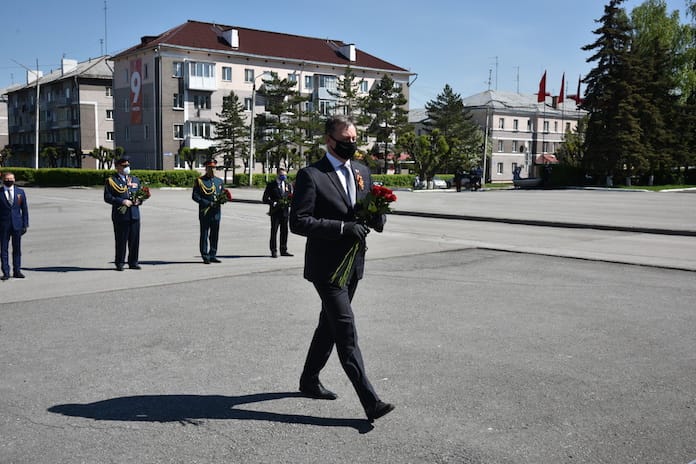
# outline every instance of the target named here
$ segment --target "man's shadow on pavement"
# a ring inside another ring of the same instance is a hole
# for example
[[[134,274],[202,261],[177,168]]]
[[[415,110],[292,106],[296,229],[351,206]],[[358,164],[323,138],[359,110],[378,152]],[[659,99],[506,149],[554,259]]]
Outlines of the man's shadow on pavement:
[[[239,405],[288,398],[305,397],[300,392],[277,392],[235,396],[207,395],[149,395],[120,397],[84,404],[67,404],[57,405],[47,408],[49,412],[74,417],[80,417],[97,420],[148,422],[178,422],[182,424],[200,425],[204,419],[252,420],[311,425],[326,427],[352,427],[362,434],[371,431],[374,427],[365,419],[331,418],[303,415],[287,414],[239,409],[234,408]]]

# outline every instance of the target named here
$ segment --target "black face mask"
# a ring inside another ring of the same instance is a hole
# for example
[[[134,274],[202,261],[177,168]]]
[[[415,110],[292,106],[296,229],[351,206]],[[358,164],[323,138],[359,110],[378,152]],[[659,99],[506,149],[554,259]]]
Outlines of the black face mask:
[[[12,187],[14,183],[14,181],[3,181],[3,184],[7,187]]]
[[[334,148],[334,152],[343,159],[347,160],[352,159],[357,150],[357,142],[348,142],[336,140],[334,137],[330,136],[336,143]]]

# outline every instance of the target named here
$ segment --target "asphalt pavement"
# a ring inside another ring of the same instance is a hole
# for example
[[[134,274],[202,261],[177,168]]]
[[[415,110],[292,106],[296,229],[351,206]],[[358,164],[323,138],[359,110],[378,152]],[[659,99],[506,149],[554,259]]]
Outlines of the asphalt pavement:
[[[0,463],[602,463],[689,463],[696,460],[696,357],[693,350],[696,291],[696,198],[692,192],[553,191],[401,192],[383,234],[370,233],[367,268],[354,302],[361,346],[370,378],[384,400],[395,403],[398,409],[371,425],[365,420],[357,398],[334,355],[322,376],[323,384],[340,394],[337,402],[306,399],[297,394],[297,381],[319,310],[318,296],[302,276],[304,238],[291,235],[289,246],[295,257],[271,259],[268,250],[268,220],[259,190],[235,189],[233,202],[223,206],[219,264],[203,265],[197,252],[198,228],[196,209],[188,190],[156,190],[143,208],[141,271],[113,272],[113,231],[100,189],[27,188],[31,223],[23,244],[25,278],[0,283]]]

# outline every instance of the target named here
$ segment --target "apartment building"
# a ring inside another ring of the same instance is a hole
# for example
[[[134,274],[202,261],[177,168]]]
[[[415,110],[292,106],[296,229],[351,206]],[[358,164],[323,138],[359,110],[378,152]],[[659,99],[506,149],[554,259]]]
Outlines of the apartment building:
[[[544,165],[557,163],[555,153],[563,142],[565,133],[576,130],[579,121],[587,114],[578,108],[574,100],[566,99],[559,104],[556,97],[547,97],[547,101],[542,103],[537,101],[537,96],[489,90],[463,99],[464,106],[471,112],[473,121],[488,135],[490,158],[486,163],[487,178],[492,182],[511,182],[516,169],[520,168],[521,177],[539,177]],[[417,135],[424,133],[425,128],[424,123],[428,117],[425,109],[415,109],[410,111],[409,120],[414,127]],[[481,164],[483,168],[483,149],[481,155]]]
[[[96,161],[88,155],[93,149],[101,146],[110,149],[114,148],[112,83],[113,67],[108,55],[82,62],[72,59],[62,58],[60,68],[43,76],[41,72],[27,72],[26,84],[11,88],[6,93],[8,121],[8,145],[13,152],[9,165],[31,167],[79,167],[96,168]],[[52,160],[37,156],[35,141],[37,134],[36,114],[37,102],[37,77],[39,94],[38,99],[39,122],[38,127],[39,153],[47,147],[55,147],[59,157]]]
[[[402,89],[408,99],[408,81],[412,73],[363,51],[351,43],[195,21],[188,21],[157,36],[143,36],[140,43],[114,56],[114,117],[117,146],[122,146],[135,167],[146,169],[170,169],[184,166],[184,161],[177,156],[181,147],[205,149],[214,144],[214,123],[222,109],[223,98],[233,91],[244,102],[247,120],[264,111],[263,101],[256,97],[252,103],[252,94],[272,72],[295,83],[301,95],[311,97],[310,104],[328,114],[335,105],[335,97],[329,95],[349,65],[361,84],[360,91],[365,94],[386,72]]]

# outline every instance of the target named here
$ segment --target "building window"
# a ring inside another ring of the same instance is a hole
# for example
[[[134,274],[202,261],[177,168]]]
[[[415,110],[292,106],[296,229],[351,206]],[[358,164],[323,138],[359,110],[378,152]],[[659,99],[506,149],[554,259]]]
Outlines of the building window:
[[[245,98],[244,101],[244,107],[245,111],[251,111],[252,109],[252,98]]]
[[[554,121],[554,132],[558,132],[558,121]]]
[[[184,138],[184,126],[180,124],[174,124],[173,127],[173,136],[175,140],[180,140]]]
[[[225,81],[232,81],[232,69],[231,67],[223,66],[222,69],[222,80]]]
[[[369,88],[368,83],[366,80],[362,80],[361,82],[360,80],[360,91],[365,93],[369,91]]]
[[[518,131],[519,129],[519,120],[517,119],[513,119],[513,129],[514,131]]]
[[[106,134],[106,140],[109,141],[113,141],[114,139],[114,132],[112,131],[108,131]]]
[[[500,117],[498,127],[500,129],[504,129],[505,127],[505,119]]]
[[[297,83],[298,77],[296,73],[288,73],[288,75],[287,80],[292,83]]]
[[[143,79],[148,79],[149,75],[149,68],[147,62],[143,67]]]
[[[191,125],[191,135],[195,137],[206,138],[210,138],[211,134],[211,127],[210,123],[198,122],[192,122]]]
[[[549,123],[548,121],[544,121],[543,124],[543,131],[548,133],[549,131]]]
[[[565,131],[567,133],[571,132],[571,124],[570,122],[566,122]]]
[[[172,77],[179,78],[183,77],[183,62],[175,61],[173,64]]]
[[[512,143],[512,152],[514,153],[518,152],[518,142],[517,140],[513,140]]]
[[[127,126],[125,128],[125,139],[126,141],[130,141],[130,128],[131,127]]]
[[[337,86],[336,82],[336,78],[335,76],[325,75],[320,75],[319,78],[319,88],[325,88],[329,90],[336,90]]]
[[[542,152],[544,153],[548,153],[549,146],[549,142],[543,142],[542,147]]]
[[[514,162],[512,163],[511,164],[511,172],[513,172],[513,173],[517,171],[517,166],[519,165],[515,162]]]
[[[106,112],[106,119],[109,120],[113,120],[113,109],[107,109]]]
[[[305,76],[305,81],[304,85],[305,89],[313,89],[313,76]]]
[[[332,110],[334,106],[333,102],[329,100],[320,100],[319,105],[320,114],[325,115],[330,115]]]
[[[183,95],[181,94],[173,94],[173,108],[176,109],[182,109],[184,108],[184,104]]]
[[[503,152],[504,150],[504,141],[502,140],[498,140],[498,152]]]
[[[245,83],[246,82],[250,83],[254,81],[254,70],[252,69],[245,69],[244,74],[245,78],[244,76]]]
[[[105,91],[106,96],[111,97],[113,96],[113,92],[112,87],[107,87],[106,86]]]
[[[502,162],[498,162],[496,168],[496,172],[498,175],[502,175],[503,173],[503,164]]]
[[[147,140],[149,139],[149,125],[144,125],[144,139]]]
[[[211,107],[211,100],[210,95],[194,95],[194,107],[197,109],[210,109]]]
[[[191,62],[189,65],[189,72],[191,76],[198,77],[202,77],[206,78],[215,77],[215,71],[214,73],[215,66],[214,64],[201,62]]]
[[[530,132],[532,131],[532,123],[531,119],[529,120],[527,120],[527,131]]]

